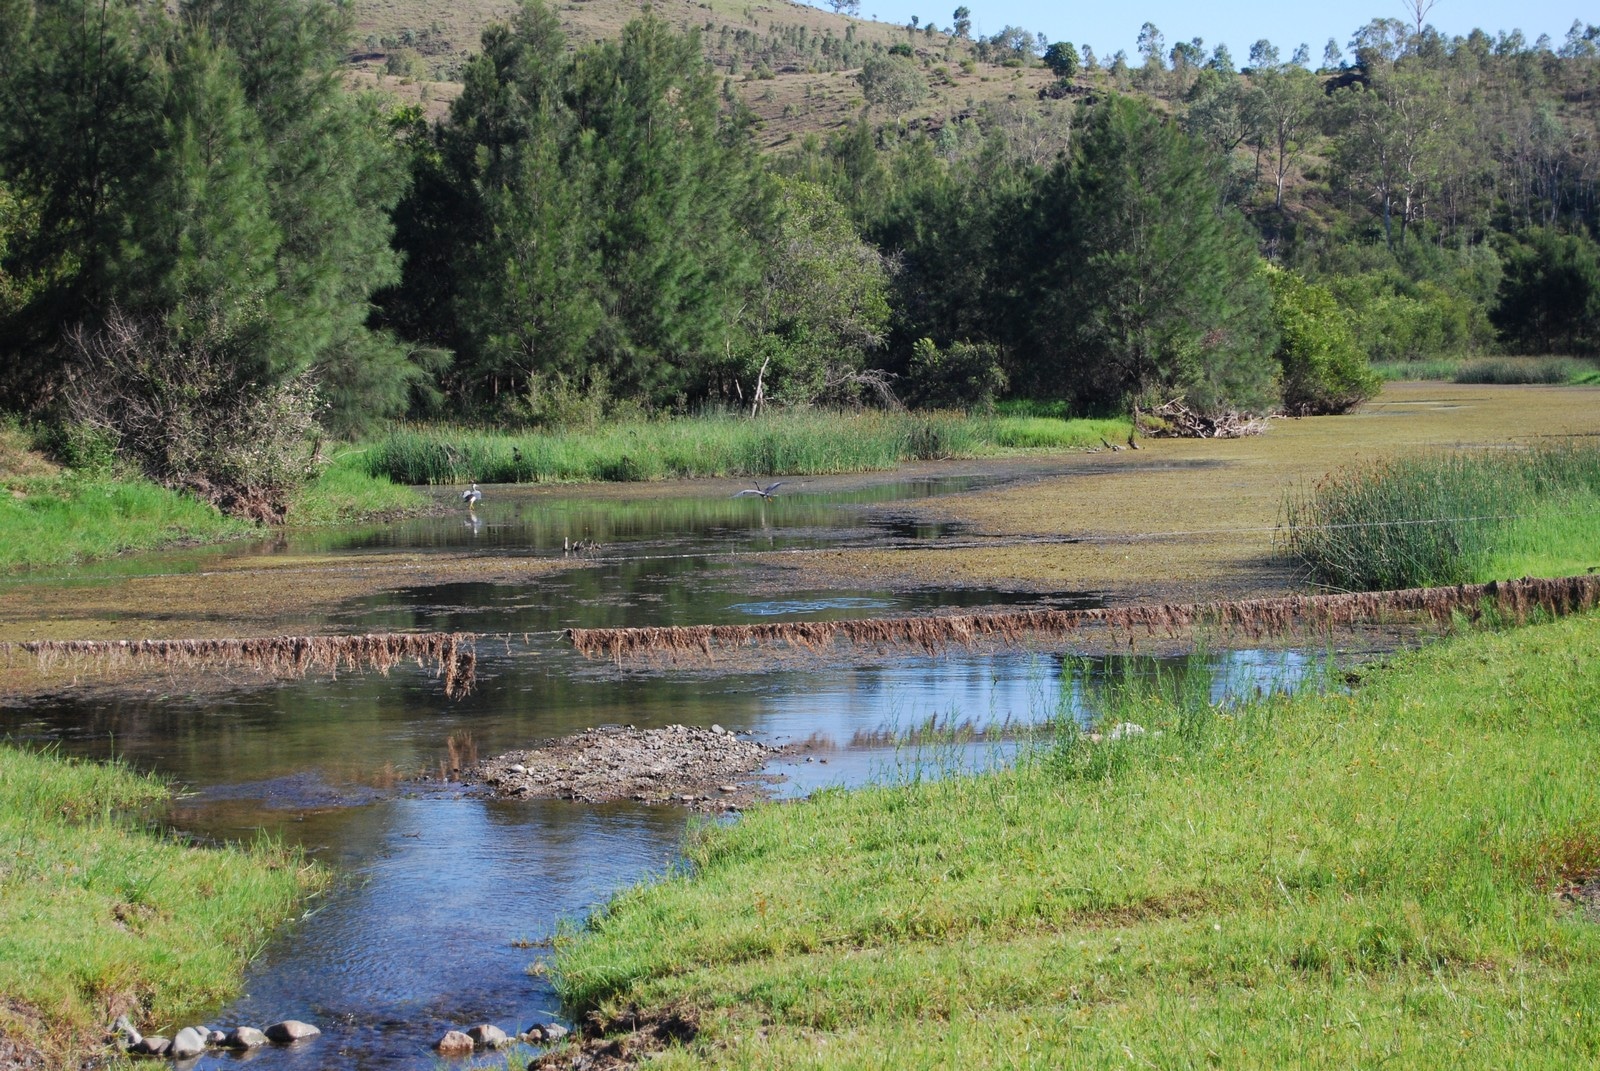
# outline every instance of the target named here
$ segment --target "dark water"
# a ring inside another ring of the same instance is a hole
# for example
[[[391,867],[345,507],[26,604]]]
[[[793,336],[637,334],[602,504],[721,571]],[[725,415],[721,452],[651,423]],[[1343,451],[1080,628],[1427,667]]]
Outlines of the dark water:
[[[680,810],[625,805],[598,807],[557,801],[496,803],[418,784],[412,776],[600,724],[719,724],[775,744],[811,740],[808,754],[774,765],[782,794],[1004,763],[1016,747],[1006,730],[1065,715],[1089,721],[1108,682],[1130,672],[1192,680],[1214,697],[1293,687],[1318,661],[1301,652],[1219,652],[1200,659],[1064,659],[1040,653],[905,658],[878,664],[714,674],[668,669],[620,674],[584,662],[543,633],[570,626],[840,618],[972,605],[1094,605],[1093,592],[1050,597],[1007,591],[752,590],[741,554],[831,545],[949,540],[962,534],[918,523],[882,504],[965,488],[924,481],[834,497],[806,492],[773,501],[583,500],[491,490],[474,526],[458,515],[330,535],[299,536],[234,553],[356,555],[380,550],[478,547],[491,554],[561,554],[562,539],[594,538],[603,552],[583,567],[519,584],[437,584],[353,601],[328,618],[334,629],[461,629],[497,635],[479,642],[479,684],[472,696],[451,703],[428,676],[409,668],[380,675],[206,690],[206,694],[48,702],[0,711],[0,735],[94,757],[114,755],[178,780],[186,790],[170,817],[176,828],[210,839],[244,839],[262,828],[303,846],[340,875],[335,889],[266,948],[250,970],[246,996],[232,1007],[203,1012],[217,1026],[301,1018],[324,1028],[321,1039],[255,1055],[258,1068],[432,1068],[440,1063],[430,1047],[446,1029],[490,1020],[511,1032],[560,1016],[551,985],[528,969],[559,924],[578,920],[613,890],[671,867],[688,816]],[[931,724],[981,730],[994,742],[923,748],[885,746],[884,739]],[[206,568],[215,552],[143,560],[147,569]],[[205,1056],[194,1067],[226,1067],[231,1057]]]

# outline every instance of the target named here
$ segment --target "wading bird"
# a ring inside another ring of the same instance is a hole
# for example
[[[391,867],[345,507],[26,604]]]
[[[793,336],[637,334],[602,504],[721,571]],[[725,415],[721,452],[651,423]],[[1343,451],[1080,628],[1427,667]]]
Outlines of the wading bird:
[[[756,481],[754,488],[741,490],[729,497],[740,497],[750,495],[758,496],[764,499],[770,499],[774,491],[781,485],[783,481],[778,481],[763,487]]]
[[[462,493],[461,497],[469,510],[472,510],[483,497],[478,485],[474,482],[469,490]]]

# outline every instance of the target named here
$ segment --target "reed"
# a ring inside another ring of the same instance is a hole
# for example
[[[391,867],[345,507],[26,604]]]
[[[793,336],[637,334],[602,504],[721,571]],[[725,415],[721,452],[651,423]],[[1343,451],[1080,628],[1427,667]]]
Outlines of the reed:
[[[629,482],[676,478],[825,474],[885,470],[906,461],[993,454],[1012,447],[1068,447],[1094,445],[1103,437],[1127,437],[1127,421],[1076,421],[975,416],[958,413],[857,412],[780,412],[755,420],[729,414],[628,422],[590,429],[516,434],[438,425],[403,428],[371,446],[364,455],[367,473],[408,484],[569,482],[586,481]]]
[[[0,644],[0,653],[31,655],[45,674],[65,664],[75,669],[86,666],[155,668],[175,670],[221,667],[243,668],[277,677],[299,678],[314,670],[335,675],[341,671],[375,670],[386,675],[393,666],[410,661],[425,669],[431,666],[441,680],[446,697],[456,698],[469,693],[475,681],[476,656],[471,635],[456,633],[383,633],[352,636],[289,636],[229,639],[82,641],[36,641]]]
[[[1384,461],[1332,474],[1308,491],[1294,495],[1286,502],[1284,552],[1304,565],[1314,583],[1340,590],[1372,590],[1458,583],[1489,578],[1482,572],[1509,527],[1522,516],[1600,493],[1600,447],[1592,443],[1562,442],[1527,450],[1497,453],[1428,455]]]
[[[1382,591],[1065,610],[1034,610],[961,615],[753,624],[581,629],[568,629],[564,636],[587,658],[631,659],[663,655],[678,659],[710,659],[716,650],[780,644],[815,651],[840,643],[871,647],[914,647],[929,652],[986,642],[1016,645],[1031,636],[1059,636],[1091,628],[1110,629],[1132,640],[1137,634],[1175,636],[1201,628],[1258,637],[1330,630],[1407,616],[1448,627],[1458,616],[1475,621],[1492,612],[1496,619],[1524,621],[1535,615],[1558,616],[1590,608],[1600,601],[1600,575],[1591,575]]]
[[[1462,384],[1560,384],[1575,383],[1585,374],[1595,370],[1594,363],[1568,357],[1552,357],[1524,358],[1491,358],[1465,362],[1454,372],[1453,381]]]

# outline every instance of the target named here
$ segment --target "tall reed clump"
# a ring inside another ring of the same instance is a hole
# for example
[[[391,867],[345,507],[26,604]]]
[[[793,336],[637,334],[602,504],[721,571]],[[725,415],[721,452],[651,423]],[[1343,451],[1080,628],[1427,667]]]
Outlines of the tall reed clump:
[[[1584,374],[1595,371],[1594,363],[1568,357],[1546,357],[1542,358],[1488,358],[1463,363],[1453,377],[1454,382],[1464,384],[1564,384],[1578,382]]]
[[[237,993],[245,965],[300,897],[320,884],[324,875],[281,846],[262,842],[252,847],[193,848],[154,831],[132,816],[163,807],[170,795],[167,785],[119,765],[82,762],[0,745],[0,961],[0,1064],[11,1051],[8,1038],[38,1047],[40,1063],[29,1063],[24,1048],[20,1067],[79,1067],[101,1046],[104,1027],[124,1011],[152,1033],[199,1017]]]
[[[1103,436],[1127,437],[1127,421],[1019,420],[949,413],[791,411],[771,414],[754,421],[736,414],[714,414],[659,420],[639,420],[592,428],[516,434],[440,426],[416,426],[398,430],[370,447],[364,456],[367,473],[408,484],[612,481],[627,482],[672,478],[761,476],[860,472],[887,469],[906,461],[983,455],[1014,447],[1093,445]]]
[[[1292,495],[1285,504],[1283,552],[1304,565],[1314,583],[1333,589],[1367,591],[1458,583],[1495,578],[1488,566],[1517,573],[1519,561],[1495,555],[1517,526],[1543,514],[1552,520],[1587,518],[1588,547],[1600,536],[1600,517],[1594,513],[1600,493],[1600,444],[1568,441],[1517,451],[1488,454],[1451,453],[1387,460],[1331,474],[1308,490]],[[1545,569],[1583,571],[1585,561],[1544,562]]]

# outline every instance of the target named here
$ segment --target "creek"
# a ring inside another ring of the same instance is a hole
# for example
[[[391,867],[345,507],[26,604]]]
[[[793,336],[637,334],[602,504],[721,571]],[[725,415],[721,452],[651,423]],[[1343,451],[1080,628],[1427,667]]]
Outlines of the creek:
[[[278,683],[211,681],[203,691],[60,698],[0,706],[0,737],[92,757],[114,756],[177,781],[183,791],[167,819],[175,830],[206,840],[248,839],[262,830],[304,847],[338,876],[333,888],[259,953],[236,1004],[198,1013],[215,1026],[299,1018],[322,1027],[320,1039],[254,1055],[255,1068],[368,1071],[438,1067],[431,1047],[446,1030],[491,1021],[511,1033],[561,1016],[549,978],[530,970],[559,926],[575,924],[616,890],[672,867],[690,814],[678,808],[483,799],[428,774],[597,725],[717,724],[771,744],[807,744],[769,766],[778,796],[984,767],[1014,757],[1018,729],[1058,716],[1093,721],[1108,682],[1129,675],[1203,676],[1213,699],[1293,687],[1321,662],[1317,652],[1246,650],[1176,658],[1124,655],[1077,659],[1028,650],[702,670],[668,665],[626,670],[586,662],[555,636],[564,627],[835,619],[972,607],[1099,605],[1094,591],[1042,596],[1029,590],[840,590],[753,582],[748,563],[824,547],[936,545],[966,536],[957,526],[919,521],[915,501],[977,487],[982,477],[954,477],[833,491],[798,485],[768,500],[533,493],[492,487],[477,510],[336,532],[292,533],[259,546],[141,558],[107,571],[209,569],[221,557],[291,555],[350,561],[380,551],[562,556],[564,541],[593,540],[599,547],[571,568],[518,583],[438,583],[352,599],[325,614],[325,631],[456,630],[480,633],[477,688],[463,699],[445,700],[436,681],[416,669]],[[896,745],[893,738],[930,724],[965,730],[961,743]],[[186,1067],[228,1068],[236,1058],[212,1053]]]

